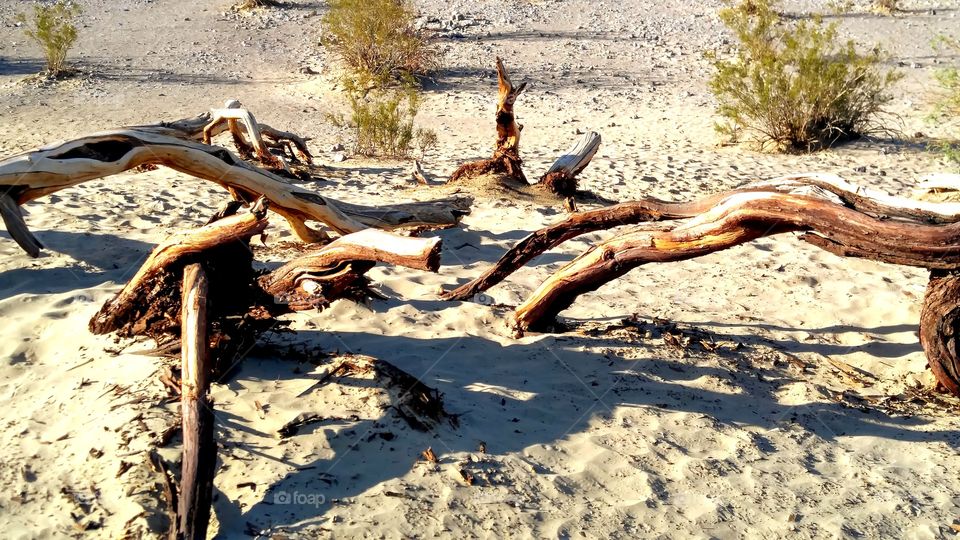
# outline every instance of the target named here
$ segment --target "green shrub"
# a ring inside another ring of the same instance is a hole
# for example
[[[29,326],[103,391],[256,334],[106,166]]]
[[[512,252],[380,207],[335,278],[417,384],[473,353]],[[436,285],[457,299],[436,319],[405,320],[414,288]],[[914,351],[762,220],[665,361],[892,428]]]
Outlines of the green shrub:
[[[400,88],[378,89],[367,91],[361,90],[354,84],[348,82],[347,93],[351,111],[348,122],[341,117],[332,117],[333,123],[339,126],[349,126],[354,132],[354,153],[367,156],[398,158],[409,158],[415,146],[420,150],[421,156],[437,145],[437,134],[432,130],[415,128],[415,120],[419,106],[419,96],[414,85],[406,85]]]
[[[27,36],[38,44],[43,49],[46,60],[47,73],[52,77],[58,77],[63,70],[68,52],[77,39],[78,31],[75,22],[82,11],[78,5],[65,0],[60,0],[50,5],[38,4],[34,6],[32,16],[22,13],[18,14],[15,20],[25,26],[24,31]]]
[[[392,81],[400,81],[416,76],[424,75],[439,66],[439,51],[426,35],[415,27],[415,13],[409,0],[329,0],[329,12],[323,17],[324,45],[334,51],[356,75],[384,85]]]
[[[736,139],[741,132],[747,132],[764,145],[772,144],[781,151],[812,151],[867,134],[889,132],[878,122],[884,107],[892,98],[887,89],[902,75],[880,71],[881,54],[877,49],[865,55],[857,52],[852,41],[840,42],[836,24],[825,25],[820,18],[790,22],[782,20],[774,9],[774,0],[751,0],[747,3],[723,9],[719,17],[732,30],[739,44],[734,58],[729,60],[712,55],[716,72],[709,84],[718,101],[719,113],[724,120],[716,125],[717,130]]]
[[[960,69],[955,66],[938,70],[935,75],[941,89],[941,95],[936,108],[938,116],[956,119],[960,119]],[[941,142],[933,147],[942,153],[947,162],[960,166],[960,143]],[[954,39],[944,36],[939,36],[935,42],[935,48],[945,48],[960,53],[960,40]]]

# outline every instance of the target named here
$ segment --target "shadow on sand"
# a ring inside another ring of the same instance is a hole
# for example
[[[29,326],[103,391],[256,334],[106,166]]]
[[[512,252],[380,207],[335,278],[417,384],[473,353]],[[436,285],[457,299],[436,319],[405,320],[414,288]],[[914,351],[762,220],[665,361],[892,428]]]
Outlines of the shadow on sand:
[[[533,445],[549,444],[586,429],[594,418],[609,419],[614,408],[642,408],[684,412],[707,416],[723,424],[755,427],[755,445],[769,454],[778,451],[775,442],[762,434],[794,423],[828,441],[841,436],[868,436],[905,441],[938,441],[955,448],[960,447],[960,430],[921,431],[927,421],[916,417],[894,417],[875,410],[860,410],[837,403],[783,405],[774,393],[785,382],[793,381],[781,372],[757,366],[739,352],[725,353],[719,365],[700,365],[696,358],[682,359],[664,358],[653,348],[604,337],[549,335],[508,345],[475,336],[427,339],[348,332],[301,332],[298,337],[325,350],[351,351],[388,360],[444,393],[447,410],[461,416],[459,430],[444,426],[430,433],[413,432],[389,412],[376,420],[360,420],[327,441],[335,456],[302,464],[265,490],[263,498],[242,513],[222,493],[215,507],[220,523],[228,524],[224,535],[242,532],[243,527],[258,529],[283,524],[297,523],[282,529],[295,530],[320,523],[333,500],[356,496],[379,484],[408,474],[421,450],[432,446],[438,453],[475,452],[481,440],[494,455],[520,451]],[[280,358],[250,359],[228,386],[242,392],[244,380],[276,380],[278,373],[289,372],[289,364]],[[317,507],[275,504],[277,493],[323,493],[327,502]],[[688,382],[705,377],[718,377],[731,382],[740,393],[720,393],[686,386]],[[640,358],[630,360],[589,351],[618,346],[635,348]],[[486,386],[520,390],[534,397],[527,400],[506,399],[483,390]],[[901,327],[850,330],[881,333],[901,331]],[[485,359],[482,368],[465,369],[464,362]],[[322,426],[297,437],[324,437]],[[376,435],[383,432],[400,433],[388,441]],[[345,380],[340,383],[369,385],[369,381]]]

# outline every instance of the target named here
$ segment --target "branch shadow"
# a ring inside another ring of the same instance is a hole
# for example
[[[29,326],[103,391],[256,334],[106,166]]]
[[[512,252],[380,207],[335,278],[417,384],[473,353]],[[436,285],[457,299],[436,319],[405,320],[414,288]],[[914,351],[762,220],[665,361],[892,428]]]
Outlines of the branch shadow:
[[[299,335],[326,350],[343,349],[388,360],[443,393],[447,410],[460,415],[460,429],[443,426],[429,433],[413,432],[388,412],[381,418],[360,420],[336,437],[326,437],[334,457],[317,459],[290,472],[266,489],[261,500],[245,511],[241,522],[228,523],[220,534],[236,534],[242,522],[261,528],[280,526],[285,531],[293,531],[320,523],[336,500],[356,496],[384,482],[404,476],[417,466],[414,460],[428,446],[440,453],[475,452],[481,440],[492,454],[519,452],[533,445],[549,444],[586,429],[595,417],[607,418],[614,408],[646,408],[705,415],[720,423],[771,431],[795,423],[828,441],[841,436],[870,436],[906,441],[938,441],[957,449],[960,445],[960,430],[917,431],[929,422],[919,417],[893,417],[875,410],[861,410],[830,402],[785,406],[775,393],[786,377],[781,371],[752,364],[737,353],[716,365],[701,365],[697,358],[670,359],[643,344],[628,344],[641,354],[630,360],[586,350],[584,343],[594,348],[617,340],[547,335],[506,345],[474,335],[429,339],[350,332],[307,331]],[[283,359],[262,359],[256,367],[244,367],[237,377],[275,379]],[[686,385],[703,377],[721,377],[739,388],[737,393],[720,393]],[[288,493],[323,493],[324,503],[303,506],[279,498]],[[463,351],[469,351],[471,359],[484,358],[483,369],[465,369]],[[229,500],[215,503],[217,515],[228,516],[235,512]],[[504,397],[489,388],[508,388],[530,398],[516,399]],[[764,453],[777,452],[776,445],[758,432]],[[374,435],[384,430],[400,434],[387,440]],[[323,437],[323,432],[316,431],[304,437]]]
[[[62,231],[36,231],[37,237],[45,247],[41,258],[56,253],[68,255],[79,263],[69,267],[49,268],[36,268],[29,266],[0,272],[0,300],[20,294],[52,294],[93,287],[108,281],[123,282],[133,275],[155,246],[149,243],[111,234]],[[0,238],[13,242],[7,231],[0,231]],[[30,260],[26,254],[21,254],[25,261]]]
[[[219,85],[233,85],[250,84],[253,80],[237,77],[228,77],[211,73],[189,73],[163,68],[146,67],[141,65],[118,65],[110,63],[107,59],[85,57],[72,62],[71,66],[90,74],[93,78],[108,81],[181,83],[185,84],[202,86]]]
[[[43,60],[31,58],[16,59],[12,59],[4,56],[0,56],[0,76],[11,75],[31,75],[43,72],[46,68],[46,64]]]

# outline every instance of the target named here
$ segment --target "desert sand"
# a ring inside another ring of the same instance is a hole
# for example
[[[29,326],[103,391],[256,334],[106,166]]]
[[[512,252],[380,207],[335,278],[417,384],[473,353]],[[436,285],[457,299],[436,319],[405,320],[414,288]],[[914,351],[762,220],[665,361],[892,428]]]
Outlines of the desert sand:
[[[476,302],[440,302],[437,291],[472,279],[526,233],[562,218],[565,210],[497,197],[479,198],[461,227],[429,233],[444,239],[440,273],[379,266],[370,273],[383,298],[360,304],[348,301],[292,317],[294,333],[267,335],[273,344],[302,354],[252,353],[213,387],[220,451],[211,534],[219,538],[265,537],[476,538],[941,538],[954,536],[960,517],[960,410],[955,399],[937,398],[916,333],[926,271],[834,256],[785,234],[696,260],[642,268],[585,296],[564,313],[575,331],[513,337],[508,315],[546,276],[608,233],[588,234],[540,257]],[[602,133],[601,151],[580,177],[583,187],[616,201],[647,197],[686,201],[752,180],[803,171],[837,173],[849,181],[906,196],[922,175],[946,170],[913,136],[946,137],[959,126],[930,122],[934,70],[958,59],[932,51],[931,37],[960,28],[960,4],[955,0],[904,0],[904,11],[890,17],[869,14],[864,0],[840,20],[843,35],[888,49],[892,67],[905,73],[891,107],[902,136],[862,141],[812,155],[778,155],[719,145],[704,53],[730,46],[717,14],[719,0],[416,1],[426,26],[438,29],[445,65],[425,87],[419,124],[437,129],[440,145],[422,160],[428,173],[441,180],[464,161],[487,156],[493,144],[494,56],[503,56],[516,80],[531,83],[516,105],[527,175],[536,178],[583,130]],[[88,182],[26,205],[28,223],[48,249],[31,260],[0,230],[0,393],[6,406],[0,435],[0,529],[9,538],[160,536],[166,525],[159,476],[147,464],[147,452],[177,415],[157,377],[164,362],[136,352],[151,347],[89,334],[85,324],[168,233],[202,224],[228,194],[213,184],[161,168]],[[338,199],[372,204],[437,197],[444,188],[418,186],[409,176],[411,163],[356,158],[334,163],[331,147],[350,144],[350,132],[330,126],[324,115],[344,111],[336,61],[317,45],[324,2],[287,0],[286,7],[240,14],[222,0],[82,0],[84,27],[73,57],[80,76],[53,84],[28,79],[41,68],[40,54],[11,20],[27,3],[3,0],[0,11],[0,157],[103,129],[192,116],[234,97],[272,125],[308,136],[327,178],[309,187]],[[388,408],[376,381],[315,385],[321,371],[343,353],[386,359],[439,390],[460,424],[424,433],[412,430]],[[257,257],[275,264],[287,257],[276,246],[294,239],[282,220],[275,219]],[[661,336],[674,327],[720,347],[672,348]],[[327,418],[282,441],[276,431],[302,412]],[[826,9],[824,1],[789,1],[783,7],[796,15]],[[176,439],[161,451],[172,462],[179,453]],[[440,462],[419,459],[430,446]]]

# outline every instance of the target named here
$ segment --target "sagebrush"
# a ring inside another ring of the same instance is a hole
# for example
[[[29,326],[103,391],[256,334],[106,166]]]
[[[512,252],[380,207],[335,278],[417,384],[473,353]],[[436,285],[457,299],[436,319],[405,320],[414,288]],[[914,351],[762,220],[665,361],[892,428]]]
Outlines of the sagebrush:
[[[68,53],[74,44],[78,36],[76,21],[82,12],[79,6],[71,2],[63,0],[59,0],[52,4],[34,4],[32,14],[21,13],[17,15],[15,20],[24,26],[24,33],[42,48],[45,56],[47,73],[52,77],[57,77],[63,72]]]
[[[329,10],[323,19],[323,44],[337,54],[350,69],[358,76],[382,85],[397,81],[407,81],[413,77],[425,75],[439,66],[440,51],[426,33],[416,27],[416,14],[409,0],[329,0]]]
[[[787,21],[777,14],[774,0],[751,0],[722,10],[719,17],[734,34],[737,42],[736,52],[731,60],[712,55],[716,71],[709,84],[718,101],[718,110],[723,119],[716,127],[721,132],[735,139],[745,132],[754,137],[764,146],[772,145],[782,151],[813,151],[865,135],[888,131],[881,122],[885,105],[893,99],[888,89],[903,75],[881,70],[882,52],[876,48],[865,54],[859,53],[852,41],[840,41],[836,24],[825,24],[817,15],[809,20]]]
[[[415,148],[419,149],[421,156],[436,146],[438,137],[433,130],[415,127],[415,120],[419,107],[419,95],[414,86],[407,85],[399,88],[381,89],[366,91],[348,83],[347,92],[350,108],[349,120],[345,122],[342,116],[333,118],[335,124],[350,127],[354,133],[354,152],[361,155],[374,157],[409,158]]]

